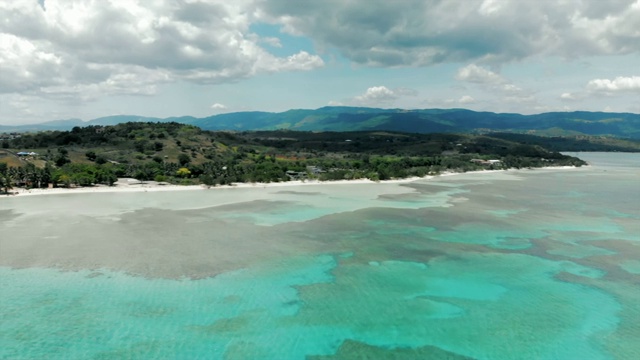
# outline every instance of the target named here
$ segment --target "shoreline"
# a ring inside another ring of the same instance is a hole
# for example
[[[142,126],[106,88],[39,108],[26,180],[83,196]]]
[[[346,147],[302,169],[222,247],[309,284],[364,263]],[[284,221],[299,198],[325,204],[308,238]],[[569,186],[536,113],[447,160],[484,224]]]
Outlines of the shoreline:
[[[408,178],[374,181],[367,179],[339,180],[322,181],[318,180],[297,180],[267,183],[235,183],[228,185],[213,186],[201,185],[183,185],[161,184],[153,181],[141,182],[137,180],[128,178],[120,178],[114,186],[108,186],[102,185],[90,187],[68,188],[36,188],[32,189],[20,188],[13,188],[8,195],[2,194],[0,198],[8,198],[29,196],[75,194],[108,193],[151,192],[180,191],[210,190],[233,189],[262,188],[303,186],[326,185],[351,185],[374,184],[403,184],[421,180],[428,180],[467,174],[485,174],[501,172],[514,172],[544,170],[556,170],[579,169],[574,166],[553,166],[539,168],[523,169],[483,170],[464,172],[446,172],[436,175],[429,175],[422,177],[412,177]]]

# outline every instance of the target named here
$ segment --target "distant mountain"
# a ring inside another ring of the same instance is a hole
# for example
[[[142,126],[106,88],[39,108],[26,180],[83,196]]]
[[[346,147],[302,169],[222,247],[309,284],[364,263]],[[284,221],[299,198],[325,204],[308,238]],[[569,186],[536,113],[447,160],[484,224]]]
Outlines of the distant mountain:
[[[0,132],[32,132],[36,131],[57,130],[68,130],[76,126],[85,126],[87,123],[79,119],[68,119],[64,120],[58,120],[37,124],[24,125],[20,125],[10,126],[0,125]]]
[[[511,132],[553,136],[568,135],[610,135],[619,137],[640,138],[640,114],[591,112],[557,112],[529,115],[483,112],[460,109],[437,109],[415,110],[336,107],[326,107],[315,110],[290,110],[282,113],[248,112],[231,113],[199,119],[189,123],[207,130],[263,130],[286,129],[304,131],[349,131],[382,130],[423,133],[436,132]]]
[[[57,120],[36,124],[8,126],[0,125],[0,132],[31,132],[52,130],[63,131],[67,131],[77,126],[82,127],[96,125],[106,126],[129,122],[161,122],[176,121],[171,118],[164,119],[151,117],[147,117],[127,115],[117,115],[94,119],[89,121],[85,121],[78,119]],[[184,117],[175,119],[188,119],[189,122],[196,118],[188,117]]]
[[[158,118],[122,115],[105,117],[85,122],[75,119],[49,122],[35,125],[13,126],[0,126],[0,132],[52,130],[68,130],[75,126],[110,125],[126,122],[176,122],[194,125],[206,130],[230,130],[241,131],[286,129],[304,131],[349,131],[382,130],[420,133],[441,132],[449,133],[454,132],[468,133],[503,132],[523,133],[550,136],[581,135],[604,135],[640,139],[640,114],[592,112],[554,112],[531,115],[485,112],[479,112],[463,109],[427,109],[419,110],[385,109],[354,107],[325,107],[314,110],[296,109],[279,113],[261,112],[240,112],[223,114],[202,118],[187,117]]]
[[[131,115],[118,115],[114,116],[110,116],[98,118],[87,122],[84,126],[97,125],[105,126],[110,125],[116,125],[121,123],[134,122],[164,122],[164,119],[152,117],[146,117]]]

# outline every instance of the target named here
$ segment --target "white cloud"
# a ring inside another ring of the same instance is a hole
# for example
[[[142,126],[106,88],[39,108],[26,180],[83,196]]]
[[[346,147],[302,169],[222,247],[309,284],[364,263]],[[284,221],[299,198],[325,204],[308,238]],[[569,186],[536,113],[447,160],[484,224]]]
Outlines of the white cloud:
[[[399,97],[391,90],[384,86],[375,86],[367,89],[365,93],[354,98],[355,102],[362,105],[378,106],[385,105],[392,103]]]
[[[210,108],[214,110],[218,110],[219,111],[228,109],[226,108],[228,107],[223,104],[219,103],[218,103],[214,103]]]
[[[618,93],[625,92],[636,92],[640,93],[640,76],[633,76],[629,77],[617,77],[613,80],[607,79],[595,79],[590,81],[587,85],[587,89],[596,92]]]
[[[472,97],[468,95],[463,95],[458,101],[458,103],[463,104],[471,104],[476,102],[476,100]]]
[[[502,76],[489,70],[474,64],[471,64],[459,69],[456,75],[457,80],[480,84],[489,84],[493,85],[498,84],[505,83],[506,81]]]
[[[269,45],[276,48],[282,48],[282,44],[280,39],[276,37],[263,37],[265,38],[261,38],[260,41]]]
[[[116,108],[125,113],[148,112],[161,117],[166,112],[184,113],[210,111],[211,101],[206,95],[189,97],[198,84],[227,84],[210,88],[212,98],[225,99],[228,91],[238,94],[257,93],[250,106],[281,110],[287,107],[315,106],[334,88],[333,78],[364,90],[370,84],[383,84],[393,78],[420,89],[420,97],[439,95],[448,106],[461,106],[471,94],[478,99],[468,105],[479,109],[530,112],[549,102],[596,110],[603,109],[605,100],[617,110],[637,109],[638,75],[635,68],[640,50],[640,0],[592,0],[531,1],[513,0],[401,0],[302,1],[286,0],[107,0],[0,0],[0,123],[39,118],[97,116]],[[334,104],[377,106],[417,106],[420,101],[416,89],[376,86]],[[246,91],[254,83],[241,81],[262,74],[313,70],[326,66],[331,68],[319,73],[313,92],[299,91],[300,78],[285,76],[264,77],[265,81],[276,79],[280,83]],[[440,81],[437,72],[449,66],[410,70],[405,67],[418,67],[441,63],[461,64],[456,74],[458,87]],[[566,58],[571,65],[594,64],[587,70],[562,72]],[[153,107],[153,95],[171,96],[165,107]],[[278,85],[298,94],[275,101]],[[616,78],[607,70],[614,67],[622,74],[636,75]],[[513,80],[500,73],[502,68],[508,68]],[[392,68],[381,71],[356,65]],[[344,65],[343,57],[357,66]],[[127,101],[129,95],[144,96]],[[184,94],[188,101],[172,94]],[[552,77],[545,70],[557,71]]]
[[[393,88],[393,92],[399,96],[404,96],[413,97],[418,96],[418,91],[414,89],[410,88],[403,87],[399,87],[394,89]]]
[[[640,52],[640,34],[638,30],[640,7],[638,0],[579,1],[467,0],[463,1],[425,0],[313,1],[270,0],[259,2],[259,17],[268,22],[282,24],[282,29],[290,34],[305,35],[314,39],[321,48],[336,49],[345,57],[356,63],[375,66],[421,66],[446,62],[466,62],[501,63],[533,57],[551,55],[570,59],[598,55],[632,54]]]
[[[626,98],[634,97],[636,94],[640,94],[640,76],[632,76],[626,77],[620,76],[613,79],[594,79],[589,81],[583,89],[573,92],[565,92],[560,95],[559,99],[564,102],[575,102],[584,105],[588,102],[584,100],[594,101],[605,97],[610,100],[612,96],[620,97],[620,103],[624,103]],[[639,99],[636,99],[630,107],[618,107],[616,111],[625,111],[638,112],[638,107],[634,108]]]
[[[370,86],[363,94],[339,101],[335,100],[328,101],[330,106],[341,106],[345,105],[350,106],[359,106],[382,107],[382,108],[389,107],[400,101],[414,98],[419,95],[417,90],[405,87],[399,87],[391,89],[385,86],[382,85],[378,86]]]
[[[501,90],[507,93],[515,94],[523,92],[523,89],[513,84],[509,83],[507,84],[505,84],[500,87]]]
[[[312,55],[305,51],[300,51],[299,53],[289,56],[283,59],[278,58],[276,62],[276,66],[267,69],[272,71],[293,70],[310,70],[324,66],[324,62],[320,57],[316,55]]]
[[[560,100],[567,102],[575,102],[583,100],[587,97],[587,94],[586,94],[582,92],[565,92],[560,95]]]
[[[496,13],[500,11],[500,10],[506,3],[505,1],[499,0],[484,0],[480,6],[478,12],[483,15],[491,15]]]
[[[339,100],[332,100],[328,102],[328,106],[356,106],[379,107],[383,108],[392,106],[399,100],[414,98],[418,95],[417,91],[413,89],[404,87],[399,87],[394,89],[390,89],[385,86],[381,85],[369,87],[364,93],[350,98]]]
[[[532,92],[524,89],[514,84],[509,80],[497,73],[475,64],[471,64],[459,69],[456,74],[455,78],[460,81],[468,82],[476,85],[484,91],[489,91],[496,95],[500,95],[504,101],[516,104],[522,104],[537,105],[537,99]]]
[[[222,1],[159,1],[147,2],[128,0],[101,1],[83,0],[47,0],[42,7],[34,0],[0,1],[0,92],[36,94],[45,97],[54,97],[76,94],[81,98],[89,99],[99,94],[154,94],[158,84],[182,80],[208,84],[234,81],[261,73],[308,70],[323,66],[325,62],[318,56],[302,51],[288,57],[277,57],[263,49],[259,44],[264,42],[276,47],[280,44],[277,38],[262,39],[250,30],[255,10],[254,0]]]

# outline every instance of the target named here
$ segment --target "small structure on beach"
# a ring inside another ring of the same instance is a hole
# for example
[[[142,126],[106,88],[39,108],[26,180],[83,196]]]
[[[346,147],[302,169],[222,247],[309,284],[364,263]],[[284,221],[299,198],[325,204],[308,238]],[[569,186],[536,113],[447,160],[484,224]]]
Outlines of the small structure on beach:
[[[290,180],[300,180],[307,179],[308,177],[308,173],[303,171],[304,172],[300,172],[289,170],[287,171],[286,172],[287,177],[288,176]]]
[[[471,159],[470,161],[477,164],[482,165],[491,165],[501,163],[501,160],[493,159],[488,160],[480,159]]]
[[[18,156],[24,157],[27,156],[37,156],[38,154],[34,152],[28,152],[22,151],[15,154]]]
[[[319,167],[315,166],[307,166],[306,168],[308,173],[315,174],[325,173],[327,171],[325,171]]]

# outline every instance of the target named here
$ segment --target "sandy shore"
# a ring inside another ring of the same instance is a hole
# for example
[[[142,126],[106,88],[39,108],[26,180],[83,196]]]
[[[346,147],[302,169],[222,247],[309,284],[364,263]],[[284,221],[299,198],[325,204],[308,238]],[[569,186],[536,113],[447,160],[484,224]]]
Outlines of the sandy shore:
[[[371,184],[408,183],[418,180],[426,180],[441,177],[445,177],[468,174],[487,174],[499,172],[515,172],[539,170],[577,169],[576,167],[568,166],[559,166],[557,167],[549,167],[529,169],[485,170],[465,172],[464,173],[452,172],[445,172],[436,176],[414,177],[399,179],[376,181],[365,179],[326,181],[312,180],[299,180],[282,182],[264,183],[236,183],[229,185],[225,185],[212,187],[204,185],[174,185],[163,183],[159,183],[152,181],[141,182],[135,179],[127,178],[121,178],[112,186],[108,186],[100,185],[92,187],[66,188],[33,189],[17,188],[12,189],[9,196],[25,196],[70,194],[89,193],[110,193],[178,191],[210,190],[240,188],[256,188],[301,186],[324,185],[340,184],[345,185]],[[1,199],[6,196],[0,196]]]
[[[18,197],[0,196],[0,266],[15,268],[53,268],[69,271],[110,269],[114,271],[152,278],[179,279],[199,279],[245,268],[267,261],[310,254],[345,253],[368,241],[362,237],[349,237],[361,227],[378,226],[365,223],[391,209],[405,210],[431,208],[448,208],[464,202],[458,209],[472,215],[479,208],[469,205],[469,198],[454,188],[443,187],[441,183],[468,182],[476,184],[486,178],[488,189],[500,189],[491,179],[508,179],[506,186],[513,193],[520,191],[519,178],[526,181],[524,173],[541,174],[540,179],[553,184],[552,174],[577,170],[510,170],[506,172],[486,171],[468,175],[451,173],[438,176],[394,180],[378,183],[366,180],[321,182],[317,181],[297,181],[267,184],[244,184],[211,188],[210,192],[201,186],[178,186],[139,181],[132,179],[119,179],[118,186],[69,189],[24,190]],[[34,195],[95,193],[106,192],[101,195],[39,196]],[[412,183],[422,185],[439,182],[436,187],[404,186],[395,184]],[[449,218],[444,211],[439,213],[442,218],[429,220],[436,223]],[[484,200],[493,205],[494,199]]]

